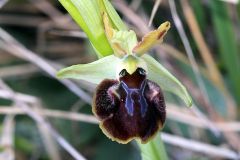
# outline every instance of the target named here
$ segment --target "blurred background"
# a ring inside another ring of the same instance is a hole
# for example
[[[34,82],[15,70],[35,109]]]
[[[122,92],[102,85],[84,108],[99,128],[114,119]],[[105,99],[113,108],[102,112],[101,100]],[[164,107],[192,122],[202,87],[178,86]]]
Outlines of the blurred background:
[[[98,59],[85,35],[67,13],[57,0],[0,0],[0,139],[0,160],[25,160],[72,159],[83,156],[87,159],[99,160],[114,159],[126,159],[137,160],[141,159],[139,149],[134,141],[126,145],[121,145],[106,138],[97,125],[98,121],[92,116],[91,107],[91,101],[95,86],[84,81],[60,80],[55,78],[56,71],[65,66],[82,63],[87,63]],[[146,33],[155,28],[165,21],[170,21],[172,26],[165,38],[164,43],[155,47],[151,52],[154,57],[174,74],[187,88],[193,99],[194,103],[192,108],[188,108],[175,96],[165,92],[165,96],[167,100],[167,122],[161,134],[170,160],[176,160],[189,159],[239,159],[240,147],[240,52],[240,5],[237,0],[112,0],[113,4],[127,25],[138,34],[139,39]]]

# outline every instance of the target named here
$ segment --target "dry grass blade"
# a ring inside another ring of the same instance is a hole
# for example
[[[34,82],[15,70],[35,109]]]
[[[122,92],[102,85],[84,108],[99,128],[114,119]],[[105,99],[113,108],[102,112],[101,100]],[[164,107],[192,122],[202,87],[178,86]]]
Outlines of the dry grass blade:
[[[46,18],[45,18],[38,16],[19,15],[11,15],[8,14],[4,15],[0,15],[0,24],[3,25],[15,25],[25,27],[38,27],[39,25],[40,24],[46,21],[48,19]],[[21,21],[18,20],[21,19]]]
[[[16,93],[16,97],[17,99],[27,103],[31,103],[33,104],[38,102],[38,99],[37,98],[33,96],[20,93]],[[10,91],[0,89],[0,97],[7,99],[11,98],[11,92],[8,92]]]
[[[216,86],[223,92],[227,100],[230,113],[229,117],[234,118],[232,117],[236,117],[236,106],[233,100],[230,96],[229,92],[226,88],[224,82],[220,73],[212,56],[213,55],[207,45],[200,30],[199,26],[196,19],[193,11],[188,1],[189,0],[182,0],[181,3],[182,9],[183,7],[183,12],[186,18],[185,18],[187,22],[191,32],[198,46],[198,48],[204,61],[207,68],[208,75]]]
[[[202,153],[215,157],[228,158],[237,157],[237,155],[235,152],[225,148],[221,148],[217,146],[210,145],[205,143],[198,142],[193,140],[186,139],[181,137],[171,135],[164,133],[162,133],[162,137],[164,142],[175,146],[176,146]],[[45,116],[59,118],[65,118],[71,120],[79,121],[86,120],[86,119],[85,115],[80,114],[76,113],[62,112],[64,111],[47,110],[45,109],[40,111],[40,113]],[[22,114],[26,113],[22,110],[16,107],[13,109],[9,107],[0,107],[0,114]],[[239,129],[240,124],[234,123],[226,123],[224,124],[220,124],[218,125],[223,127],[231,126],[238,126]],[[190,112],[186,110],[187,111],[175,111],[175,115],[172,116],[178,117],[180,113],[183,113],[182,117],[183,116],[191,113],[187,113],[185,112]],[[89,116],[89,118],[93,119],[95,121],[88,121],[89,123],[93,123],[98,124],[98,121],[93,116]],[[196,118],[194,121],[191,117],[190,121],[194,122],[198,122],[202,123]],[[167,111],[170,112],[171,115],[172,109],[171,109]]]
[[[170,9],[172,14],[173,20],[177,29],[179,34],[182,41],[187,54],[191,65],[196,78],[198,86],[199,86],[200,92],[202,96],[204,101],[208,104],[211,104],[209,100],[209,96],[206,88],[202,78],[200,74],[200,71],[196,60],[194,56],[188,39],[185,32],[181,21],[179,17],[176,9],[175,2],[174,0],[169,0]],[[218,116],[214,110],[212,106],[213,105],[209,105],[206,107],[207,111],[212,119],[218,119]],[[199,114],[201,113],[196,107],[197,114]],[[218,135],[220,134],[216,132],[216,130],[215,129],[215,134]],[[201,115],[203,115],[202,113]]]
[[[13,160],[15,159],[14,148],[14,128],[15,126],[14,115],[6,115],[6,116],[4,120],[2,133],[0,141],[0,145],[1,149],[0,158],[2,160]]]
[[[161,135],[164,142],[172,145],[181,147],[187,149],[197,152],[203,153],[211,156],[217,159],[217,158],[234,159],[238,159],[240,158],[238,154],[231,150],[217,146],[215,146],[199,142],[191,140],[176,136],[170,135],[171,134],[162,133],[162,135]]]
[[[1,8],[9,1],[7,0],[1,0],[0,3],[0,8]]]
[[[55,23],[64,25],[65,24],[71,19],[67,17],[63,18],[61,17],[63,16],[61,12],[59,12],[59,10],[55,8],[52,4],[45,0],[28,0],[33,3],[32,4],[40,10],[51,18]]]
[[[140,26],[139,29],[140,30],[142,35],[144,35],[150,31],[150,30],[142,19],[129,8],[127,6],[125,3],[126,2],[120,1],[115,1],[114,3],[116,8],[121,11],[124,11],[122,12],[124,15],[128,15],[125,17],[127,18],[136,26]]]
[[[196,77],[199,88],[203,96],[205,101],[209,104],[210,104],[208,93],[202,79],[200,75],[200,73],[196,60],[194,56],[189,42],[185,32],[181,21],[178,15],[176,8],[175,1],[173,0],[169,0],[170,8],[173,18],[175,24],[183,43],[186,51],[188,55],[190,62]],[[240,144],[235,142],[239,141],[239,136],[236,134],[232,134],[224,133],[225,137],[227,138],[230,145],[236,149],[238,149],[240,148]],[[209,106],[207,109],[212,119],[217,120],[222,120],[222,118],[216,114],[216,113],[212,107],[213,106]]]
[[[49,34],[60,36],[69,37],[86,38],[87,38],[86,34],[84,32],[78,31],[68,31],[56,30],[52,29],[54,30],[49,31]]]
[[[56,118],[69,120],[74,121],[79,121],[89,123],[96,124],[100,123],[99,122],[94,116],[85,114],[77,113],[73,112],[69,112],[57,110],[43,109],[37,114],[51,118]],[[26,114],[26,112],[19,108],[12,108],[4,106],[1,106],[0,109],[0,114]]]
[[[2,29],[0,27],[0,37],[4,40],[5,44],[1,45],[0,46],[3,49],[16,56],[20,58],[28,61],[36,65],[43,70],[48,73],[51,77],[56,79],[55,75],[57,71],[50,62],[42,58],[36,54],[24,47],[18,42],[10,35]],[[92,98],[85,92],[79,88],[76,84],[69,80],[63,80],[59,82],[61,82],[73,92],[85,101],[90,104],[91,104],[91,100]]]
[[[160,46],[158,47],[174,58],[185,64],[189,64],[189,61],[187,57],[181,52],[175,48],[170,45],[170,44],[165,43]]]
[[[181,3],[181,7],[182,5],[184,15],[188,25],[195,40],[198,46],[198,48],[204,61],[207,68],[208,68],[209,76],[211,77],[213,82],[223,91],[225,91],[224,83],[222,79],[221,75],[213,59],[212,55],[213,55],[207,45],[204,39],[197,22],[193,11],[188,1],[189,0],[182,0]]]
[[[190,126],[195,127],[207,129],[210,129],[208,124],[194,115],[191,111],[186,109],[180,108],[174,104],[169,104],[168,102],[167,107],[168,105],[167,111],[168,115],[168,119],[170,119],[174,121],[186,124]],[[74,121],[78,121],[95,124],[98,124],[99,122],[94,116],[85,114],[56,110],[45,109],[41,109],[38,113],[38,114],[51,118],[56,118]],[[240,132],[240,123],[238,122],[215,122],[214,124],[220,131],[231,132]],[[19,108],[12,108],[5,106],[0,106],[0,114],[26,114],[26,112],[25,112]]]
[[[235,4],[239,3],[239,0],[220,0],[228,3],[231,3]]]
[[[79,160],[85,160],[85,158],[74,148],[55,130],[54,130],[48,122],[40,115],[36,112],[27,104],[23,102],[18,100],[16,97],[16,93],[6,84],[0,79],[0,87],[4,89],[5,90],[7,90],[12,93],[11,94],[12,99],[15,103],[17,105],[24,111],[33,119],[39,124],[37,125],[42,125],[46,128],[48,129],[48,130],[51,134],[62,147],[70,154],[76,159]]]
[[[135,11],[139,8],[143,0],[133,0],[130,5],[131,8]]]
[[[0,77],[4,79],[10,78],[13,77],[23,76],[27,75],[34,76],[36,72],[37,73],[41,72],[41,69],[35,65],[33,64],[22,64],[18,65],[2,67],[0,69]],[[70,65],[78,63],[80,63],[92,60],[94,59],[94,57],[88,56],[84,57],[83,55],[80,60],[79,57],[74,56],[70,58],[66,58],[55,61],[53,61],[57,63],[56,64],[65,64]],[[59,68],[63,68],[63,66],[62,65],[60,66],[58,65],[55,67]],[[9,56],[11,56],[10,54]]]
[[[156,0],[153,8],[151,14],[151,15],[148,25],[149,28],[151,26],[154,18],[159,7],[161,2],[163,1],[161,0]]]
[[[23,65],[19,65],[7,67],[1,67],[0,72],[0,77],[4,79],[5,78],[13,76],[18,76],[23,75],[32,74],[38,71],[39,70],[38,67],[35,66],[31,64],[25,64]]]
[[[199,86],[199,88],[204,96],[206,102],[210,103],[208,93],[201,77],[200,74],[199,68],[195,58],[188,39],[185,32],[181,21],[179,17],[177,12],[176,7],[174,0],[169,0],[170,9],[172,14],[173,20],[180,36],[187,54],[194,72],[195,76],[197,80],[197,82]]]
[[[57,146],[56,145],[55,140],[54,142],[54,138],[51,134],[51,133],[45,125],[41,125],[40,123],[37,123],[37,126],[41,135],[41,137],[45,146],[45,149],[47,153],[48,153],[51,160],[61,160],[60,153]],[[39,113],[40,111],[41,113],[42,108],[41,106],[34,106],[35,111]],[[45,119],[45,116],[41,115],[44,119]]]
[[[169,119],[182,123],[189,125],[189,126],[203,128],[207,129],[211,129],[210,124],[209,126],[208,122],[205,122],[197,117],[195,114],[193,114],[191,110],[187,110],[182,108],[178,108],[180,107],[173,104],[167,104],[168,108],[167,110],[168,116]],[[212,125],[216,128],[221,131],[232,132],[239,132],[240,130],[240,123],[238,122],[213,122]]]
[[[61,158],[60,159],[60,154],[56,145],[54,141],[53,142],[53,137],[52,137],[50,132],[49,134],[49,130],[43,126],[42,125],[38,125],[37,123],[37,126],[41,134],[41,136],[43,140],[45,148],[48,153],[51,160],[60,160]]]

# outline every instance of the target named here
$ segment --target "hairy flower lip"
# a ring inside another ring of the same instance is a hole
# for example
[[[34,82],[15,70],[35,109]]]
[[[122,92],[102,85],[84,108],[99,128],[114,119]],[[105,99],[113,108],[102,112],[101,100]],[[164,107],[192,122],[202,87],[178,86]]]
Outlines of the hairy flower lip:
[[[122,77],[118,80],[108,79],[103,80],[97,87],[94,97],[93,106],[92,110],[94,114],[100,121],[100,127],[105,135],[111,139],[116,141],[120,143],[127,143],[133,139],[140,139],[144,143],[148,142],[151,138],[155,136],[157,132],[161,129],[164,124],[166,115],[165,107],[165,103],[164,99],[163,94],[159,86],[153,82],[147,79],[145,72],[142,72],[142,69],[138,69],[132,74],[127,73]]]
[[[156,96],[155,91],[151,91],[148,89],[145,96],[148,100],[148,104],[151,104],[148,107],[148,111],[145,116],[142,116],[140,108],[135,103],[134,108],[134,115],[130,115],[127,113],[125,108],[119,100],[114,107],[107,107],[109,106],[105,103],[112,104],[112,102],[105,98],[103,96],[107,96],[104,91],[107,91],[101,87],[110,83],[116,85],[120,83],[116,80],[104,80],[98,87],[94,95],[94,99],[93,106],[92,110],[94,114],[100,121],[100,127],[105,135],[110,138],[110,139],[119,143],[125,144],[129,142],[134,139],[139,139],[142,143],[146,143],[154,137],[159,130],[163,127],[165,120],[166,113],[164,99],[162,93],[158,92],[159,95],[161,95],[159,101]],[[152,86],[147,88],[156,89],[156,84],[148,80],[148,85]],[[153,103],[160,107],[154,108],[156,107]],[[102,95],[102,96],[99,96],[100,91]],[[98,101],[100,97],[101,102]],[[116,96],[115,99],[119,99]],[[142,123],[136,123],[137,121]],[[102,103],[105,104],[98,105]],[[137,100],[134,101],[137,102]]]

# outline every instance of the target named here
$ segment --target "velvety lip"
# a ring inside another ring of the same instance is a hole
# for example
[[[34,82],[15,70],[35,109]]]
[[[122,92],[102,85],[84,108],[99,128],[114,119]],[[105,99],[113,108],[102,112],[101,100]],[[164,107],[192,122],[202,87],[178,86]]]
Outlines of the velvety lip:
[[[151,139],[164,124],[166,115],[164,98],[161,90],[159,86],[155,83],[147,79],[146,80],[146,75],[142,74],[138,71],[131,75],[127,74],[120,78],[120,81],[107,79],[101,82],[98,86],[95,94],[93,108],[93,113],[101,120],[100,126],[103,131],[108,137],[121,143],[126,143],[135,138],[139,138],[144,143]]]

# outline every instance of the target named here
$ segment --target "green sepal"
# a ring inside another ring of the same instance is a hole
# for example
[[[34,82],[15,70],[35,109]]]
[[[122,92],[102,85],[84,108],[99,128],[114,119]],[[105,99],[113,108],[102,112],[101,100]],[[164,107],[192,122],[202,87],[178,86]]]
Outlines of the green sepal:
[[[158,62],[153,58],[150,56],[146,54],[141,57],[142,58],[146,61],[148,69],[148,78],[158,84],[162,89],[170,92],[180,97],[186,104],[186,105],[190,107],[192,104],[192,100],[189,94],[184,86],[169,72]]]
[[[71,66],[63,69],[58,72],[57,75],[58,78],[70,78],[84,80],[95,84],[99,84],[102,80],[107,79],[116,79],[116,68],[120,61],[121,60],[113,55],[111,55],[100,59],[91,63],[85,64],[80,64]]]

